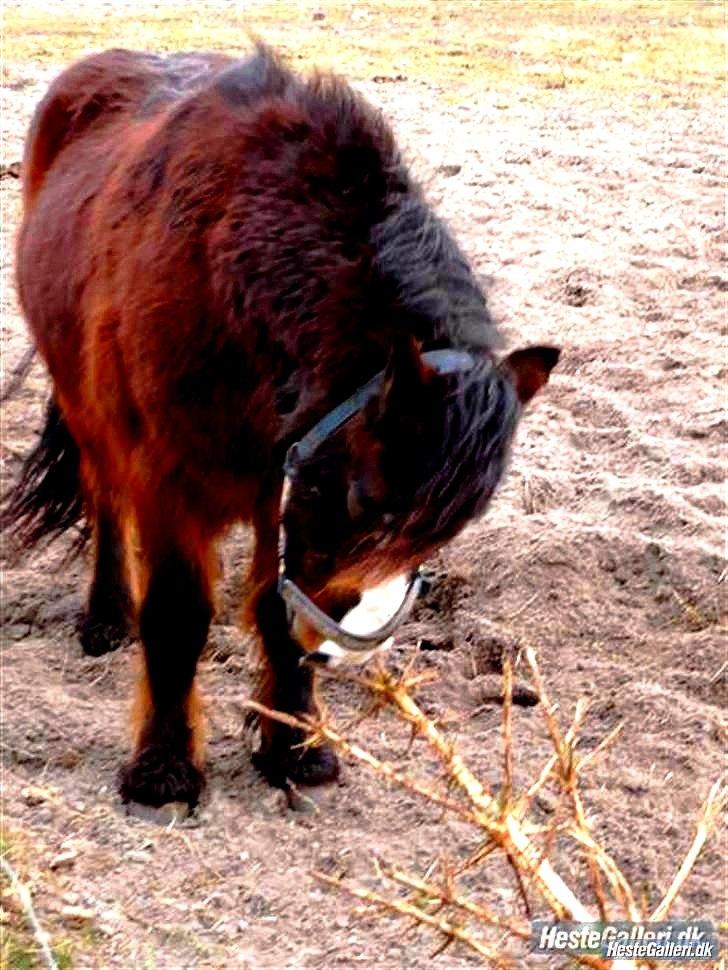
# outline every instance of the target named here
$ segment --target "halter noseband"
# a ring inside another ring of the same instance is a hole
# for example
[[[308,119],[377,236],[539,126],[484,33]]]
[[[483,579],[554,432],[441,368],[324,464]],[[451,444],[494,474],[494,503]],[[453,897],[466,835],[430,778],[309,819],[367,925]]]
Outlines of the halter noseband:
[[[408,616],[419,593],[421,584],[421,571],[419,567],[412,572],[400,606],[385,624],[368,634],[358,634],[349,632],[317,606],[286,574],[285,565],[286,536],[283,521],[283,513],[290,489],[290,480],[294,479],[300,463],[307,460],[325,440],[367,404],[382,388],[385,372],[381,371],[351,396],[327,414],[311,428],[303,438],[291,445],[287,453],[283,468],[286,477],[281,498],[279,529],[279,570],[278,591],[286,605],[290,625],[295,614],[301,614],[320,635],[338,645],[344,653],[367,655],[376,650]],[[446,374],[470,370],[475,364],[475,357],[469,351],[442,349],[422,353],[422,360],[438,373]],[[326,663],[331,655],[324,651],[316,651],[303,658],[309,661]]]

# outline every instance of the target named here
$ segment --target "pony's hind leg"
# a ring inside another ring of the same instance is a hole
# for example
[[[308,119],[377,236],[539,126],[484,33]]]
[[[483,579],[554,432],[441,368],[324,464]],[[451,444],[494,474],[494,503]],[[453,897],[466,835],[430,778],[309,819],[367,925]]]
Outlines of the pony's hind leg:
[[[84,653],[91,656],[98,656],[117,649],[130,640],[132,608],[126,565],[126,553],[124,539],[116,516],[107,510],[97,511],[95,531],[95,555],[94,574],[89,595],[87,609],[79,621],[78,634]]]
[[[182,802],[192,807],[197,803],[203,786],[201,729],[194,680],[198,658],[205,644],[212,615],[210,548],[192,553],[171,543],[148,559],[148,582],[139,613],[139,631],[143,646],[144,668],[137,698],[138,737],[134,758],[121,770],[120,787],[122,799],[156,807],[171,802]]]

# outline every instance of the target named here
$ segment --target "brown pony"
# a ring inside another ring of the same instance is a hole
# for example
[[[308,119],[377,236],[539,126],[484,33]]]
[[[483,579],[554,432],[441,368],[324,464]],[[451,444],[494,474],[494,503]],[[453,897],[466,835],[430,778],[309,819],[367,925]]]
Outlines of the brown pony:
[[[217,541],[238,520],[252,523],[255,539],[249,612],[259,631],[266,673],[260,699],[283,712],[314,713],[313,670],[299,660],[318,640],[306,622],[295,624],[278,591],[278,539],[285,456],[290,445],[380,371],[376,392],[296,464],[285,514],[285,572],[323,611],[340,620],[363,589],[420,562],[482,512],[502,476],[521,406],[545,383],[559,351],[533,347],[496,360],[497,335],[483,296],[461,252],[408,173],[386,122],[342,81],[325,75],[302,81],[261,44],[243,63],[218,55],[157,56],[115,49],[76,63],[56,80],[34,114],[23,162],[24,218],[18,242],[18,284],[24,314],[54,382],[44,432],[10,497],[5,517],[26,547],[85,519],[93,533],[96,563],[80,637],[85,652],[96,656],[123,643],[134,622],[144,650],[145,672],[137,697],[138,733],[133,759],[121,770],[121,797],[151,805],[198,801],[204,778],[194,673],[212,621]],[[301,734],[266,720],[255,763],[274,785],[330,781],[339,770],[332,750],[302,745]],[[468,352],[469,366],[447,373],[428,365],[424,353],[442,348]]]

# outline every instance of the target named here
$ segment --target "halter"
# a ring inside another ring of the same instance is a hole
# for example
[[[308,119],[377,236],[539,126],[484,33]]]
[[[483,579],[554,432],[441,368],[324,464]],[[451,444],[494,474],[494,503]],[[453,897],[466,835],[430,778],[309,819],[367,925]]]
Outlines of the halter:
[[[286,575],[285,562],[286,535],[283,523],[283,515],[290,490],[290,481],[295,478],[300,463],[309,459],[321,444],[367,404],[380,390],[383,385],[385,372],[381,371],[346,400],[328,413],[309,430],[307,434],[288,449],[283,468],[285,477],[281,500],[279,522],[279,568],[278,591],[286,605],[290,626],[296,614],[300,614],[322,636],[338,645],[343,651],[361,655],[372,653],[385,642],[410,613],[421,587],[421,567],[412,571],[400,606],[385,624],[368,634],[357,634],[344,630],[342,626],[322,610]],[[442,349],[422,353],[422,360],[438,373],[446,374],[470,370],[475,364],[475,356],[464,350]],[[325,653],[314,652],[303,659],[326,661]]]

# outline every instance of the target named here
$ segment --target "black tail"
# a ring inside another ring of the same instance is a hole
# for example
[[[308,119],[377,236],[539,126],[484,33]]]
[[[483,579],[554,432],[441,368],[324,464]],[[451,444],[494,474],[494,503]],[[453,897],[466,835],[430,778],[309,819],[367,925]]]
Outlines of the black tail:
[[[39,441],[24,461],[19,479],[6,496],[0,522],[12,546],[19,550],[31,548],[42,540],[50,541],[81,521],[84,515],[80,476],[80,454],[55,400],[51,398],[48,402],[45,425]],[[83,533],[76,546],[83,545]]]

